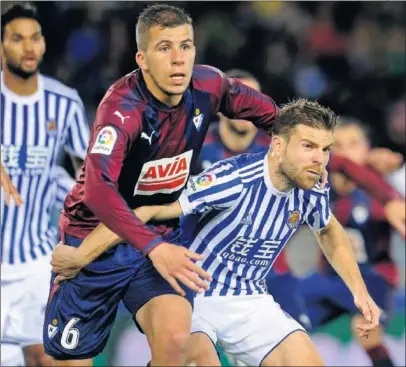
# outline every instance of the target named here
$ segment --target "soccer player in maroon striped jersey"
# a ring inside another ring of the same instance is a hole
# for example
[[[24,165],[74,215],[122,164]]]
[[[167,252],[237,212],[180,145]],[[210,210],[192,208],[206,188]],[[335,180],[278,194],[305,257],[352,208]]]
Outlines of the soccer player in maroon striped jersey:
[[[47,353],[53,357],[55,365],[92,365],[92,358],[104,350],[116,313],[118,304],[122,299],[142,331],[146,333],[152,350],[152,365],[183,365],[186,359],[194,292],[208,287],[204,280],[210,277],[192,261],[202,257],[176,244],[181,232],[177,220],[144,225],[131,210],[141,206],[170,203],[177,200],[188,179],[191,165],[197,159],[213,115],[220,112],[231,118],[249,120],[269,135],[278,109],[273,100],[210,66],[194,65],[195,51],[191,19],[181,9],[167,5],[153,5],[142,12],[137,23],[136,32],[138,49],[136,60],[139,68],[120,79],[109,89],[98,107],[88,150],[81,174],[74,188],[66,198],[60,224],[61,239],[73,250],[101,222],[126,241],[85,267],[74,280],[52,285],[44,325],[44,344]],[[181,282],[188,288],[182,289],[177,282]]]

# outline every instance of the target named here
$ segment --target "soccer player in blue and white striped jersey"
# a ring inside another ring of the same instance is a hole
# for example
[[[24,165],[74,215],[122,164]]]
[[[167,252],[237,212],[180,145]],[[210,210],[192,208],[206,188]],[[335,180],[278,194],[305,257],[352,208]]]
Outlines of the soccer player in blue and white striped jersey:
[[[23,203],[19,207],[13,199],[8,205],[2,200],[1,205],[1,335],[1,343],[15,343],[22,346],[27,365],[43,365],[49,363],[43,351],[42,342],[42,325],[49,288],[50,273],[49,262],[56,238],[56,229],[51,226],[51,211],[57,198],[57,180],[54,171],[58,156],[63,149],[75,159],[74,163],[79,163],[85,157],[89,136],[89,129],[82,101],[76,91],[51,78],[39,73],[39,68],[45,49],[45,43],[35,9],[27,4],[16,4],[2,14],[1,29],[1,50],[2,62],[1,85],[1,156],[2,164],[9,175],[12,183],[21,196]]]
[[[192,338],[190,356],[198,365],[220,365],[213,344],[219,343],[227,353],[247,365],[262,366],[323,365],[321,359],[303,327],[283,311],[268,292],[265,279],[277,257],[289,239],[301,224],[308,224],[317,234],[324,253],[353,294],[355,303],[366,319],[366,323],[358,325],[362,335],[368,335],[379,323],[380,310],[370,296],[361,275],[345,232],[330,211],[329,202],[329,184],[323,190],[318,183],[329,158],[336,118],[335,114],[317,103],[301,99],[283,106],[276,119],[271,151],[242,155],[218,162],[198,176],[191,177],[179,200],[165,206],[145,206],[135,210],[136,215],[145,222],[152,220],[163,220],[189,214],[199,214],[199,219],[191,241],[183,245],[205,257],[197,263],[213,277],[208,291],[201,291],[195,299],[192,323]],[[77,257],[82,268],[121,239],[101,224],[84,241],[79,248],[60,246],[60,251]],[[65,269],[57,269],[63,276],[69,278],[71,264],[65,264]],[[53,261],[58,253],[55,249]]]

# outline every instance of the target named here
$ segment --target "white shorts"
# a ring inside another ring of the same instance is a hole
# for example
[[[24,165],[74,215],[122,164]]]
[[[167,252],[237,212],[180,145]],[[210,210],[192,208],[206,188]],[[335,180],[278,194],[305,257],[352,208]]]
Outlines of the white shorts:
[[[1,343],[1,365],[2,367],[11,366],[16,367],[23,366],[25,365],[23,353],[22,349],[19,345],[13,344],[11,344]]]
[[[1,279],[1,339],[2,343],[18,344],[22,347],[43,343],[42,333],[45,311],[49,293],[51,274],[51,268],[49,264],[49,259],[44,260],[41,267],[35,267],[35,272],[29,275],[25,275],[23,279],[5,280]]]
[[[260,366],[265,357],[289,335],[297,330],[306,331],[303,327],[280,308],[271,295],[252,295],[250,296],[225,296],[199,297],[195,298],[192,319],[192,333],[201,332],[207,334],[214,344],[219,343],[224,349],[227,354],[249,366]]]

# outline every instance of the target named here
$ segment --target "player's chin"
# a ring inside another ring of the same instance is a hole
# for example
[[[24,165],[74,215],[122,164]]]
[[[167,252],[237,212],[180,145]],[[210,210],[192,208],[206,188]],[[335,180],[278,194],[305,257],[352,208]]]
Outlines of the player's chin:
[[[31,75],[35,74],[38,70],[38,63],[34,65],[27,67],[29,66],[21,66],[21,70],[25,73]]]
[[[186,91],[187,87],[187,85],[177,85],[175,86],[170,86],[166,88],[166,93],[170,95],[181,95]]]
[[[305,190],[309,190],[313,188],[317,183],[319,180],[315,178],[316,179],[306,178],[302,178],[297,182],[297,186],[302,189]]]

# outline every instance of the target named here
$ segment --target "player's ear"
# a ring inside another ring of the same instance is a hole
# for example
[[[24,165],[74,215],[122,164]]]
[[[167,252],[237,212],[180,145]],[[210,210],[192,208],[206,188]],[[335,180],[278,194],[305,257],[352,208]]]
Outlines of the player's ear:
[[[273,154],[277,156],[277,157],[281,157],[283,153],[285,142],[282,136],[280,135],[273,134],[272,139],[271,145]]]
[[[138,51],[136,54],[135,59],[139,67],[143,70],[148,71],[148,67],[145,55],[143,51]]]

